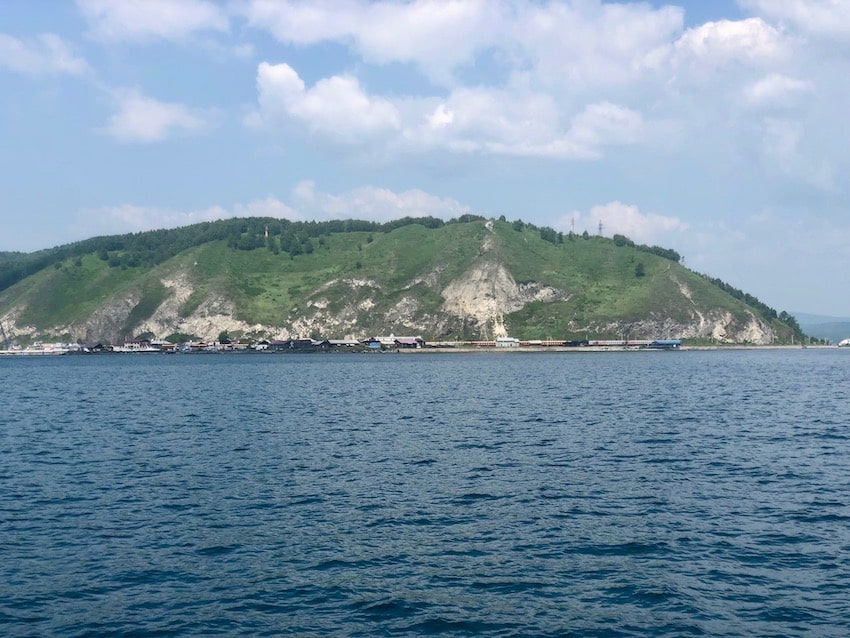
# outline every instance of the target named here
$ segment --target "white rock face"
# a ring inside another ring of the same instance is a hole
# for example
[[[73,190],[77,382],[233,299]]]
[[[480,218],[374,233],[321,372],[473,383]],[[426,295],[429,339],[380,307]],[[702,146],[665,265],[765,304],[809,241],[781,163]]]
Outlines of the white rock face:
[[[533,301],[553,301],[567,299],[568,295],[552,287],[535,283],[517,284],[513,277],[502,264],[484,261],[475,265],[462,276],[449,284],[441,293],[444,299],[443,310],[462,318],[470,317],[475,319],[480,326],[492,322],[499,322],[502,316],[522,309],[526,303]]]

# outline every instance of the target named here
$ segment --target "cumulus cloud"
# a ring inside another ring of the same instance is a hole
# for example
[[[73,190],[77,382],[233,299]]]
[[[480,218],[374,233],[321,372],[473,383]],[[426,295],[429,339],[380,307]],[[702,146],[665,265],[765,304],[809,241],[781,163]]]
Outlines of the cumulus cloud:
[[[261,199],[254,200],[246,204],[236,204],[233,208],[232,215],[226,216],[249,217],[270,217],[280,219],[287,219],[293,221],[302,221],[306,219],[301,212],[272,196]]]
[[[430,216],[446,219],[470,212],[469,208],[450,198],[444,198],[416,189],[397,192],[382,187],[366,186],[335,194],[318,190],[314,181],[304,180],[294,186],[287,202],[271,195],[244,203],[237,203],[229,207],[217,205],[198,210],[183,211],[153,206],[122,204],[83,211],[78,217],[78,226],[85,227],[90,236],[105,234],[118,234],[184,226],[205,221],[250,216],[269,217],[294,221],[341,219],[351,218],[378,221],[388,221],[407,216],[415,217]]]
[[[843,0],[757,0],[739,0],[739,4],[772,20],[778,21],[801,31],[817,35],[845,38],[850,37],[850,4]]]
[[[273,196],[236,204],[229,208],[219,205],[197,210],[183,211],[160,207],[129,204],[110,206],[84,211],[79,216],[78,223],[89,228],[91,235],[106,234],[119,234],[167,228],[175,228],[202,222],[238,217],[270,217],[295,221],[304,221],[304,215]]]
[[[752,106],[789,106],[801,95],[809,92],[813,89],[812,82],[800,80],[778,73],[772,73],[747,86],[744,91],[744,96],[747,103]]]
[[[573,0],[543,3],[503,0],[343,0],[333,3],[319,3],[300,0],[247,0],[239,9],[250,25],[270,31],[280,42],[305,46],[327,41],[338,42],[371,64],[412,63],[437,83],[457,85],[457,72],[475,63],[481,53],[494,53],[504,82],[521,70],[536,84],[551,91],[573,93],[595,87],[620,87],[658,78],[657,73],[699,64],[713,68],[742,61],[752,64],[786,54],[786,39],[782,31],[758,17],[742,20],[723,20],[684,30],[684,9],[673,6],[654,7],[649,4],[633,2],[605,3],[598,0]]]
[[[614,201],[606,204],[593,206],[587,214],[575,212],[567,216],[562,217],[557,226],[564,231],[573,231],[579,233],[585,230],[593,234],[597,233],[601,223],[603,235],[622,234],[639,243],[653,244],[674,233],[682,233],[688,230],[688,225],[677,218],[652,213],[646,214],[641,212],[637,206]]]
[[[77,6],[88,22],[94,36],[105,41],[142,41],[151,39],[184,40],[197,32],[206,31],[227,31],[229,27],[228,18],[215,3],[204,0],[135,0],[77,0]]]
[[[598,0],[573,0],[543,3],[505,0],[342,0],[336,3],[248,0],[238,9],[253,27],[268,29],[280,42],[305,46],[330,41],[346,46],[369,64],[412,63],[445,89],[433,88],[427,96],[371,93],[353,73],[330,75],[308,87],[290,64],[261,63],[257,75],[258,108],[245,122],[255,125],[294,123],[332,143],[382,145],[389,151],[444,151],[590,161],[604,157],[611,148],[653,142],[646,131],[680,128],[683,141],[694,121],[712,127],[712,105],[722,109],[745,93],[744,103],[780,104],[779,86],[755,85],[760,79],[781,74],[779,68],[791,57],[796,41],[760,17],[710,22],[687,30],[684,26],[684,9],[668,6],[656,8],[646,3],[605,3]],[[459,81],[459,75],[485,55],[488,70],[475,85]],[[799,89],[786,82],[786,98]],[[694,107],[707,117],[693,117]]]
[[[412,117],[405,122],[405,135],[410,140],[457,151],[487,151],[497,153],[522,153],[547,144],[559,135],[559,109],[550,96],[540,93],[517,93],[505,90],[482,87],[455,90],[432,110],[427,111],[430,103],[421,102],[421,108],[427,112],[418,122]]]
[[[463,153],[478,152],[522,156],[536,156],[572,159],[601,157],[605,148],[614,145],[633,144],[641,138],[643,126],[641,114],[623,106],[605,102],[589,104],[569,119],[549,94],[484,87],[458,89],[436,104],[433,98],[392,100],[368,94],[351,76],[336,76],[321,80],[309,89],[293,68],[284,63],[274,65],[264,62],[258,67],[258,110],[248,118],[247,123],[256,126],[292,121],[304,124],[310,132],[337,142],[360,142],[377,137],[395,136],[395,142],[408,148],[440,148]]]
[[[664,48],[682,32],[685,14],[681,8],[669,6],[656,9],[645,3],[603,3],[591,0],[582,2],[516,3],[516,15],[506,14],[501,33],[494,34],[493,46],[502,46],[528,69],[528,74],[543,86],[555,91],[566,89],[571,93],[596,87],[608,87],[634,84],[652,73]]]
[[[82,75],[89,72],[89,66],[84,59],[75,55],[67,44],[57,35],[46,33],[29,40],[23,40],[4,34],[0,33],[0,67],[5,67],[15,72],[27,75]]]
[[[395,192],[389,189],[372,186],[365,186],[338,194],[333,194],[317,191],[313,181],[302,181],[294,188],[292,193],[295,206],[311,219],[323,219],[353,218],[380,221],[387,221],[407,216],[415,217],[432,216],[446,219],[470,212],[468,207],[464,206],[452,198],[442,198],[417,189]]]
[[[227,218],[234,214],[219,206],[213,206],[205,209],[192,211],[180,211],[164,208],[127,204],[122,204],[83,211],[78,217],[78,224],[90,229],[90,235],[119,234],[167,228],[173,228],[201,222]]]
[[[674,55],[682,61],[698,60],[713,67],[720,66],[734,61],[756,63],[775,60],[788,54],[787,42],[780,30],[759,18],[734,21],[728,20],[709,22],[688,30],[674,43]]]
[[[268,30],[280,41],[288,44],[307,45],[327,41],[344,42],[370,63],[381,64],[396,62],[415,63],[434,79],[447,79],[458,64],[471,62],[476,50],[490,43],[503,9],[502,3],[489,0],[415,0],[411,2],[354,0],[321,3],[301,0],[249,0],[238,8],[251,26]]]
[[[285,63],[275,65],[264,62],[258,66],[257,81],[259,110],[248,120],[253,125],[270,124],[289,118],[307,125],[308,129],[315,133],[331,136],[340,141],[353,141],[369,135],[377,134],[400,128],[399,115],[395,106],[386,99],[373,97],[367,94],[356,79],[350,76],[335,76],[321,80],[312,87],[308,88],[295,70]]]
[[[571,145],[579,149],[589,157],[598,157],[601,153],[601,149],[606,146],[635,143],[640,138],[642,129],[642,118],[640,113],[618,105],[606,102],[589,105],[573,119],[568,138]]]
[[[121,91],[116,93],[116,100],[118,104],[118,112],[111,117],[104,131],[120,142],[149,143],[162,141],[175,132],[195,133],[207,128],[209,124],[203,115],[181,104],[161,102],[143,95],[136,91]]]

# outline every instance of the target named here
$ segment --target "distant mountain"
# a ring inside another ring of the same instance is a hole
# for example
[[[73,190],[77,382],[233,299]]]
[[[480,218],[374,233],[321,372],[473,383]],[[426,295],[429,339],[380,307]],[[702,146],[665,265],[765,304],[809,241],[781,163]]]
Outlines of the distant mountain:
[[[382,224],[361,221],[299,222],[268,218],[229,219],[168,230],[96,238],[0,260],[0,335],[6,343],[55,340],[114,343],[143,334],[172,340],[187,337],[214,339],[222,332],[245,339],[309,336],[328,338],[364,338],[382,334],[421,335],[428,341],[491,339],[504,334],[525,339],[577,340],[586,338],[629,339],[678,338],[700,343],[800,343],[802,334],[793,316],[773,310],[749,294],[685,268],[674,250],[636,244],[622,235],[608,238],[560,233],[550,228],[467,215],[449,222],[433,218],[402,219]]]
[[[838,343],[842,340],[850,338],[850,318],[835,317],[804,313],[794,313],[803,332],[807,335],[820,339],[825,339],[834,343]]]

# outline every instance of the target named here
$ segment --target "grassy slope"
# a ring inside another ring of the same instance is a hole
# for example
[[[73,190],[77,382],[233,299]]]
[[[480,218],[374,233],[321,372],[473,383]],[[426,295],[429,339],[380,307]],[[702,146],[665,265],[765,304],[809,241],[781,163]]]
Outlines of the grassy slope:
[[[564,335],[572,339],[584,335],[569,332],[568,324],[572,321],[585,325],[623,319],[635,321],[671,304],[662,302],[662,297],[669,294],[670,284],[667,273],[674,264],[657,256],[641,253],[632,247],[616,247],[611,241],[597,238],[565,237],[563,245],[540,241],[538,233],[532,230],[516,231],[508,224],[497,224],[496,231],[503,243],[505,263],[518,281],[536,281],[553,286],[569,294],[569,300],[555,303],[533,303],[508,317],[509,329],[524,329],[529,339]],[[638,263],[643,264],[645,274],[642,278],[634,275]]]
[[[145,277],[145,272],[138,269],[111,268],[94,255],[88,255],[78,260],[67,260],[58,267],[46,268],[8,290],[0,298],[5,306],[7,301],[15,303],[26,299],[26,309],[19,321],[39,327],[45,327],[82,320],[88,316],[111,296]]]
[[[302,307],[308,296],[329,281],[349,278],[366,279],[376,282],[385,293],[389,304],[406,294],[403,289],[419,276],[440,268],[439,278],[444,285],[467,268],[483,238],[484,229],[473,224],[456,224],[433,230],[416,225],[405,226],[390,233],[354,233],[331,235],[314,242],[313,254],[303,254],[293,258],[286,253],[274,254],[270,250],[238,251],[229,250],[219,241],[190,252],[190,271],[200,286],[197,298],[202,298],[206,292],[217,288],[225,290],[236,303],[240,318],[251,323],[279,324],[293,307]],[[442,300],[422,285],[416,290],[424,299],[424,303],[435,310]],[[335,297],[333,285],[322,292],[330,300],[332,307],[348,300]],[[350,295],[350,287],[339,287],[339,294]]]
[[[635,322],[652,315],[684,321],[690,319],[693,304],[682,295],[677,282],[686,283],[698,308],[724,308],[742,317],[745,306],[699,276],[669,260],[627,246],[617,247],[610,239],[574,237],[559,244],[544,242],[536,230],[515,231],[510,223],[496,221],[493,247],[483,258],[479,251],[488,233],[481,221],[429,229],[412,224],[388,232],[335,234],[313,239],[314,252],[293,257],[262,248],[251,251],[232,250],[219,241],[193,248],[152,269],[111,267],[94,254],[63,262],[60,268],[50,267],[0,293],[0,309],[26,301],[21,321],[41,328],[83,320],[110,297],[133,290],[142,298],[125,328],[147,318],[166,293],[158,278],[170,272],[188,272],[197,289],[180,311],[186,317],[212,292],[223,292],[236,303],[238,317],[249,323],[284,325],[294,308],[303,309],[310,295],[331,280],[358,279],[376,282],[381,291],[368,319],[379,323],[387,311],[405,295],[417,298],[425,315],[438,313],[442,300],[438,291],[465,272],[477,259],[501,260],[519,283],[536,281],[568,293],[568,300],[552,303],[533,302],[505,319],[511,332],[529,338],[578,338],[567,327],[571,320],[583,325],[620,321]],[[329,301],[329,312],[337,311],[352,299],[350,286],[325,286],[321,296]],[[427,276],[438,282],[432,287],[414,281]],[[644,276],[636,276],[637,264],[642,264]]]
[[[541,242],[537,232],[532,230],[516,231],[508,224],[497,224],[496,231],[502,241],[505,260],[517,281],[538,281],[566,291],[570,296],[567,301],[552,303],[533,303],[508,317],[508,327],[529,337],[544,339],[550,337],[582,338],[585,332],[571,332],[568,325],[572,320],[582,326],[603,324],[615,322],[636,322],[651,317],[687,322],[693,318],[695,309],[723,308],[741,320],[746,318],[746,307],[698,275],[674,262],[629,246],[618,247],[609,239],[594,237],[565,237],[563,245]],[[680,290],[681,283],[691,292],[691,301]],[[645,275],[637,277],[636,270],[640,263]],[[611,334],[611,338],[624,336]]]

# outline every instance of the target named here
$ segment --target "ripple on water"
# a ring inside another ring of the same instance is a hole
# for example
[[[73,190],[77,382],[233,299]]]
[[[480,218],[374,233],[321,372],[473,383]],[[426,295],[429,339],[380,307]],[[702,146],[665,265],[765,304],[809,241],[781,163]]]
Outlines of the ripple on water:
[[[64,358],[60,361],[0,362],[8,408],[0,432],[0,621],[7,635],[394,635],[523,636],[850,635],[845,593],[850,589],[850,437],[846,416],[847,352],[771,351],[568,356],[262,357]]]

